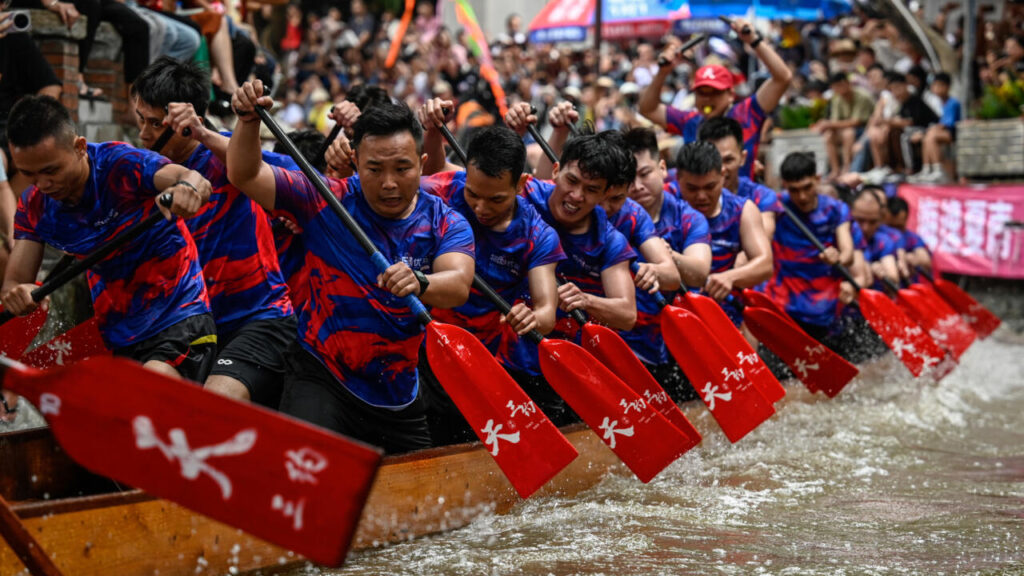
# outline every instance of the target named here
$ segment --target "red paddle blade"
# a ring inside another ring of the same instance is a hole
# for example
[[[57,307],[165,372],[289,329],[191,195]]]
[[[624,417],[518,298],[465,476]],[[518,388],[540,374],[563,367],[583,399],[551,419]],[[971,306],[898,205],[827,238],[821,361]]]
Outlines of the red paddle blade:
[[[657,410],[688,438],[691,443],[687,450],[700,443],[701,435],[631,350],[618,334],[609,328],[588,322],[582,329],[582,339],[583,347],[610,369],[629,387]]]
[[[569,464],[578,454],[573,446],[500,365],[477,338],[462,328],[437,322],[427,324],[426,341],[427,358],[437,378],[480,440],[488,447],[493,458],[521,497],[527,498]]]
[[[551,386],[643,483],[648,482],[691,447],[692,441],[610,371],[582,348],[569,341],[546,339],[539,345],[539,357],[541,368]]]
[[[967,341],[964,351],[978,338],[978,334],[966,321],[961,315],[957,313],[943,297],[931,285],[920,283],[910,285],[911,289],[925,296],[933,308],[941,318],[940,322],[946,326],[949,331],[957,333],[959,338]]]
[[[723,347],[732,353],[738,365],[766,399],[774,404],[785,396],[785,390],[763,362],[746,339],[735,326],[719,304],[709,297],[690,292],[686,294],[686,298],[697,315]]]
[[[22,357],[21,361],[27,365],[38,368],[44,368],[74,364],[89,357],[110,354],[101,338],[98,328],[98,321],[93,317],[50,341],[37,347]]]
[[[916,377],[920,376],[926,368],[935,367],[934,375],[938,381],[956,366],[944,361],[946,354],[936,343],[891,300],[882,293],[869,289],[862,289],[859,293],[860,308],[865,319],[897,357],[910,371]]]
[[[47,318],[47,311],[39,307],[30,314],[19,317],[15,317],[0,327],[0,354],[13,359],[20,359],[25,350],[34,339]]]
[[[186,382],[161,376],[131,361],[110,357],[94,357],[69,367],[39,371],[6,361],[5,385],[32,401],[47,419],[57,440],[70,456],[90,470],[147,491],[303,555],[316,562],[336,567],[343,561],[381,459],[375,449],[271,411],[216,395]]]
[[[859,369],[800,329],[793,326],[773,310],[749,305],[744,309],[744,318],[748,327],[761,341],[787,364],[794,374],[811,392],[822,391],[829,397],[834,397],[859,373]]]
[[[791,325],[802,331],[803,331],[781,306],[765,294],[748,288],[742,291],[743,299],[746,305],[758,307],[770,310],[776,313],[784,320]]]
[[[939,294],[949,302],[964,318],[967,322],[977,333],[980,338],[985,339],[1001,325],[1001,320],[956,284],[940,278],[935,278],[934,285]]]
[[[897,296],[897,300],[910,317],[927,330],[928,334],[943,348],[950,352],[955,359],[959,359],[973,341],[973,334],[961,332],[957,323],[959,316],[953,314],[954,322],[942,316],[942,310],[925,294],[911,289],[900,289]]]
[[[708,329],[696,315],[677,307],[669,306],[663,309],[660,315],[663,336],[667,346],[730,441],[735,443],[775,413],[774,408],[747,378],[742,368],[738,367],[733,359],[710,333]]]

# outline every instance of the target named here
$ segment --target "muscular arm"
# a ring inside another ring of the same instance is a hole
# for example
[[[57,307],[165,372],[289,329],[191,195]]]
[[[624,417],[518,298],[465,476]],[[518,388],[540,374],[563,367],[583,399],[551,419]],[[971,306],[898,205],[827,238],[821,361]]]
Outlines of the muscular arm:
[[[692,287],[704,286],[710,271],[712,256],[710,245],[702,243],[695,243],[685,248],[682,253],[672,251],[673,260],[680,275],[683,284]]]
[[[723,272],[709,275],[707,283],[708,292],[718,300],[724,299],[731,290],[738,288],[748,288],[768,279],[772,273],[772,262],[771,245],[763,229],[760,212],[752,202],[748,201],[744,204],[740,224],[740,239],[746,262]]]
[[[589,296],[586,310],[593,319],[615,329],[624,331],[633,329],[636,319],[635,288],[633,284],[628,261],[623,261],[602,271],[601,277],[606,297]]]
[[[425,294],[419,296],[426,306],[442,308],[452,308],[462,305],[467,301],[472,283],[475,270],[475,263],[473,258],[465,253],[449,252],[436,257],[432,264],[433,273],[425,275],[430,283]]]
[[[852,236],[849,222],[844,222],[837,227],[836,234],[836,242],[839,253],[839,264],[846,266],[850,266],[853,261],[853,255],[854,249]]]
[[[35,289],[35,279],[42,261],[44,250],[43,244],[31,240],[23,239],[15,242],[4,276],[3,286],[0,290],[5,309],[10,311],[16,315],[22,315],[32,311],[36,307],[30,298],[31,291]]]
[[[558,300],[557,283],[555,275],[556,262],[531,268],[528,273],[528,280],[532,303],[532,307],[537,323],[537,330],[542,334],[546,335],[551,332],[555,324]]]
[[[661,92],[666,79],[671,71],[671,67],[665,66],[658,69],[651,82],[642,92],[637,104],[638,110],[643,116],[652,122],[664,128],[667,124],[666,107],[660,100]]]
[[[642,243],[639,249],[645,262],[640,266],[649,266],[653,268],[657,276],[659,289],[669,291],[679,290],[680,285],[680,274],[673,261],[672,252],[667,244],[662,238],[655,236]]]
[[[262,149],[260,145],[258,122],[243,122],[239,121],[230,139],[227,156],[227,173],[229,181],[236,187],[259,204],[263,209],[271,210],[275,208],[276,192],[276,184],[272,168],[262,160]]]
[[[872,263],[872,268],[875,274],[884,278],[886,278],[897,284],[899,283],[899,273],[895,256],[891,254],[883,257],[877,262]]]
[[[769,211],[761,212],[761,219],[764,231],[770,243],[773,239],[776,226],[776,222],[777,214]]]
[[[754,51],[758,58],[768,69],[771,76],[757,91],[756,97],[763,111],[768,115],[772,113],[787,90],[792,79],[792,72],[775,50],[766,41],[762,41]]]

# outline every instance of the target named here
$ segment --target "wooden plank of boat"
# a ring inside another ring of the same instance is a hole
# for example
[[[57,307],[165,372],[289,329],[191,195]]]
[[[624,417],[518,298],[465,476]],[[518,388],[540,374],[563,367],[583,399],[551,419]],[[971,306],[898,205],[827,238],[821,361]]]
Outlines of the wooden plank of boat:
[[[64,573],[77,575],[192,574],[221,574],[292,565],[303,561],[300,557],[234,529],[139,491],[16,503],[14,509]],[[483,513],[504,513],[520,499],[480,442],[426,450],[386,459],[379,471],[352,547],[358,549],[407,540],[423,535],[459,528]],[[593,486],[610,471],[628,473],[611,450],[585,426],[577,425],[562,429],[581,455],[537,493],[541,495],[569,496]],[[0,574],[16,574],[24,568],[6,545],[0,545]]]

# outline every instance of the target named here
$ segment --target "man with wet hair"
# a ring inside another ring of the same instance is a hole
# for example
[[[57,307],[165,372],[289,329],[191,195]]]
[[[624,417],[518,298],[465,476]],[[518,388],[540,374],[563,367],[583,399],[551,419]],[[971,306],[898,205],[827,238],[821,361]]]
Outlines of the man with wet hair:
[[[680,149],[676,159],[678,183],[683,199],[707,218],[711,239],[712,262],[711,271],[702,290],[718,302],[737,328],[741,329],[749,341],[756,342],[744,325],[741,312],[736,305],[726,299],[735,290],[753,287],[768,279],[772,272],[772,258],[771,245],[764,230],[760,212],[754,202],[723,190],[724,173],[720,154],[713,143],[702,141],[687,143]],[[746,261],[738,262],[736,258],[742,253]]]
[[[442,172],[424,177],[420,183],[424,191],[438,196],[469,221],[474,233],[476,273],[513,306],[508,314],[502,314],[490,300],[474,288],[466,304],[449,310],[437,310],[434,315],[437,320],[463,327],[478,337],[509,373],[555,423],[564,424],[572,420],[571,412],[541,376],[537,346],[522,336],[535,329],[546,336],[554,327],[558,302],[555,268],[565,257],[557,234],[521,194],[529,177],[522,172],[527,151],[520,137],[506,126],[482,127],[468,143],[466,169]],[[421,351],[420,374],[428,406],[428,416],[434,443],[443,444],[470,440],[475,437],[432,373]],[[424,118],[428,133],[437,130],[444,117],[430,115]],[[443,154],[442,150],[428,148],[427,154]]]
[[[225,162],[229,138],[205,127],[204,119],[209,91],[209,72],[195,64],[162,57],[141,73],[131,88],[142,142],[151,147],[166,129],[175,129],[176,133],[164,145],[162,151],[172,162],[196,170],[209,180],[213,188],[210,200],[187,224],[196,244],[210,296],[210,305],[218,332],[217,360],[204,384],[208,390],[244,401],[251,401],[276,409],[280,401],[285,366],[284,353],[295,340],[296,322],[287,287],[279,267],[268,215],[261,207],[229,182]]]
[[[467,221],[436,197],[420,191],[423,131],[413,112],[403,105],[383,104],[364,111],[352,128],[358,175],[342,180],[327,178],[327,184],[391,265],[380,273],[335,212],[326,203],[304,174],[272,166],[261,159],[259,118],[253,107],[273,104],[259,81],[245,83],[232,99],[240,121],[230,141],[227,166],[230,181],[266,209],[281,210],[303,228],[310,271],[310,299],[299,315],[298,342],[289,349],[281,411],[383,448],[388,454],[430,446],[431,442],[416,368],[423,332],[417,318],[403,304],[402,297],[416,295],[427,307],[452,308],[467,302],[474,271],[473,233]]]
[[[167,216],[105,260],[92,267],[87,275],[100,334],[114,354],[131,358],[162,374],[203,382],[215,356],[216,333],[196,247],[182,218],[171,219],[172,213],[186,218],[195,215],[211,194],[211,185],[200,173],[172,163],[160,155],[119,143],[91,144],[77,134],[69,111],[54,98],[32,96],[21,99],[11,110],[8,129],[11,151],[19,171],[33,184],[22,193],[15,218],[15,242],[4,278],[2,297],[4,308],[17,316],[27,314],[38,306],[31,298],[46,243],[75,256],[86,256],[119,236],[125,229],[148,218],[157,208]],[[173,205],[169,210],[154,200],[163,192],[173,193]]]
[[[701,126],[698,132],[698,140],[711,142],[718,150],[722,158],[723,171],[725,176],[724,188],[736,195],[751,200],[761,212],[762,223],[769,240],[773,237],[777,215],[783,211],[775,191],[765,185],[756,183],[746,175],[740,173],[742,166],[746,163],[747,151],[742,148],[743,129],[737,120],[726,117],[708,118]]]
[[[738,102],[735,101],[735,79],[728,69],[720,65],[705,65],[694,73],[691,89],[695,94],[695,108],[688,110],[680,110],[662,103],[660,97],[665,81],[675,68],[683,63],[683,55],[679,54],[674,43],[667,47],[659,60],[659,68],[652,81],[643,91],[638,102],[638,111],[648,119],[672,133],[680,135],[688,142],[696,141],[699,125],[708,118],[725,116],[736,119],[743,128],[743,148],[747,153],[746,163],[742,167],[742,174],[752,177],[764,120],[774,111],[792,80],[792,71],[771,46],[748,21],[737,19],[732,22],[732,28],[743,43],[765,65],[771,77],[761,85],[754,94]]]

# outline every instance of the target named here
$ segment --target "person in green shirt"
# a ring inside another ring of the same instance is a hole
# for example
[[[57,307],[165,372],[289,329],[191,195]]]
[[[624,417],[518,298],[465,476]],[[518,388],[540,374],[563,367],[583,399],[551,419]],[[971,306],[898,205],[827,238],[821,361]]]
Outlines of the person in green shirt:
[[[829,180],[834,180],[849,170],[853,154],[853,147],[863,131],[874,110],[875,104],[871,96],[859,89],[853,87],[845,73],[834,73],[829,80],[832,96],[829,101],[829,117],[813,125],[812,128],[821,132],[824,138],[830,165]]]

